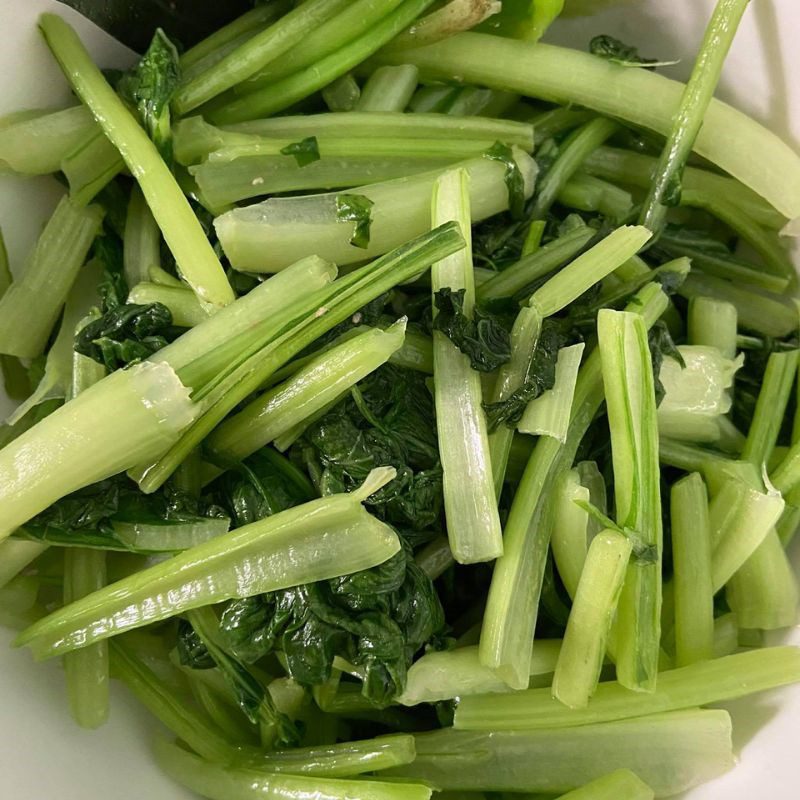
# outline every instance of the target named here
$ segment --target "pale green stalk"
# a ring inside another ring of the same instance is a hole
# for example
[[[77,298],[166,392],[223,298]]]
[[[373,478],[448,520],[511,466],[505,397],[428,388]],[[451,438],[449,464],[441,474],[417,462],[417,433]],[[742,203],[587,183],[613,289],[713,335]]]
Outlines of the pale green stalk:
[[[360,88],[354,77],[348,73],[337,78],[321,90],[322,97],[330,112],[349,112],[355,110],[360,98]]]
[[[525,42],[478,33],[463,33],[427,47],[379,55],[379,63],[410,63],[418,66],[423,79],[460,80],[550,101],[587,108],[668,135],[685,89],[684,84],[647,70],[625,68],[584,52],[539,43],[533,46]],[[711,100],[703,119],[703,125],[692,145],[695,151],[760,195],[790,220],[800,215],[800,159],[792,148],[747,115],[718,100]]]
[[[64,667],[72,716],[80,727],[90,729],[99,727],[107,722],[109,711],[109,659],[107,642],[97,642],[64,656]],[[80,548],[67,548],[64,552],[64,601],[67,605],[104,587],[106,583],[106,555],[103,551]]]
[[[512,120],[471,117],[454,117],[433,113],[404,114],[397,112],[347,112],[275,117],[246,122],[217,129],[195,117],[179,122],[176,129],[176,148],[182,139],[186,148],[195,148],[208,136],[222,137],[217,144],[204,144],[195,157],[224,145],[231,134],[291,139],[296,141],[310,136],[370,139],[383,138],[428,138],[498,140],[530,152],[534,144],[533,128],[531,124]],[[203,137],[195,145],[195,136]]]
[[[0,450],[0,503],[4,509],[0,538],[7,536],[18,527],[62,497],[78,489],[126,470],[142,460],[152,458],[169,446],[194,418],[195,410],[187,390],[167,364],[142,363],[123,371],[117,371],[52,413]]]
[[[109,140],[103,131],[98,129],[92,138],[67,155],[61,162],[60,169],[66,178],[70,188],[70,196],[77,205],[86,205],[125,168],[125,164],[117,149]]]
[[[657,688],[651,693],[632,692],[616,681],[600,683],[591,703],[584,709],[570,709],[552,697],[550,688],[531,689],[506,695],[466,696],[456,709],[454,727],[461,730],[549,730],[626,719],[664,712],[681,710],[734,699],[800,681],[800,648],[787,646],[748,651],[659,673]]]
[[[299,505],[201,544],[110,585],[51,614],[22,633],[15,644],[30,646],[37,658],[52,657],[195,608],[360,571],[384,562],[399,550],[399,541],[393,530],[367,513],[361,503],[393,478],[396,472],[391,468],[381,468],[371,472],[360,489],[349,494],[332,495]]]
[[[493,560],[503,553],[502,534],[492,478],[492,463],[482,399],[480,375],[470,367],[469,359],[442,333],[434,330],[434,393],[440,456],[442,465],[445,512],[450,547],[456,562],[471,563]],[[468,172],[462,169],[443,174],[434,185],[432,205],[432,225],[436,227],[451,220],[457,222],[467,243],[466,248],[434,264],[430,273],[433,294],[447,287],[453,291],[464,290],[464,314],[472,315],[475,302],[471,241],[471,216]]]
[[[127,284],[132,290],[138,283],[150,281],[150,269],[161,265],[160,244],[160,231],[141,190],[138,186],[134,186],[129,203],[123,240],[124,272]]]
[[[155,756],[162,770],[181,785],[211,800],[260,800],[266,797],[298,797],[312,794],[320,800],[347,800],[356,796],[361,800],[429,800],[432,790],[420,783],[388,782],[370,778],[364,780],[278,773],[255,769],[251,766],[223,766],[205,761],[177,746],[160,739],[156,743]]]
[[[606,646],[632,551],[631,540],[614,530],[605,530],[595,537],[589,547],[577,587],[552,684],[552,696],[570,708],[585,708],[597,686],[606,652]]]
[[[477,646],[468,646],[446,651],[429,651],[410,666],[405,690],[398,698],[399,703],[408,706],[454,699],[473,694],[496,693],[507,693],[511,690],[492,670],[480,664]],[[532,649],[530,677],[549,675],[555,670],[561,647],[561,640],[538,640]]]
[[[654,791],[629,769],[620,769],[593,781],[580,788],[561,796],[558,800],[623,800],[652,800],[655,796]]]
[[[426,575],[433,581],[454,565],[455,561],[446,536],[439,536],[419,551],[415,557],[415,562]]]
[[[281,58],[274,61],[233,89],[237,95],[245,95],[271,85],[277,81],[291,76],[329,56],[371,29],[398,6],[403,0],[353,0],[342,4],[341,9],[331,18],[317,26],[294,47]]]
[[[47,355],[44,374],[40,382],[32,394],[8,417],[8,423],[14,425],[19,421],[34,407],[48,400],[69,398],[71,394],[71,384],[73,379],[74,345],[79,324],[99,301],[97,286],[102,277],[102,267],[98,262],[92,261],[80,270],[67,298],[57,336]]]
[[[0,589],[6,586],[24,569],[43,553],[47,549],[47,545],[37,542],[33,542],[12,538],[0,542]]]
[[[660,633],[662,531],[659,478],[658,429],[652,368],[645,322],[639,315],[602,309],[598,315],[598,337],[611,438],[617,521],[622,527],[636,532],[643,544],[654,550],[652,563],[633,562],[629,567],[619,606],[615,631],[617,674],[622,685],[641,691],[652,691],[655,685],[658,665]]]
[[[786,217],[778,212],[757,194],[737,181],[704,169],[689,166],[684,169],[681,183],[684,191],[695,191],[726,198],[756,223],[772,230],[780,230],[787,222]],[[600,146],[583,162],[582,169],[588,173],[616,184],[629,185],[648,190],[652,184],[654,174],[658,166],[658,158],[624,149]],[[541,126],[537,124],[536,130],[538,138]]]
[[[234,296],[220,263],[187,200],[154,144],[97,68],[73,29],[60,17],[50,14],[40,16],[39,26],[50,48],[76,93],[89,108],[110,140],[118,149],[131,173],[137,180],[184,277],[203,301],[213,306],[224,306],[233,300]]]
[[[559,476],[571,467],[580,444],[603,402],[603,377],[599,351],[595,350],[581,367],[572,408],[570,428],[565,445],[549,437],[540,438],[532,452],[514,497],[504,532],[504,554],[495,564],[481,635],[480,650],[481,663],[495,670],[506,683],[516,689],[527,686],[529,657],[527,647],[533,639],[552,523],[553,505],[547,501]],[[637,294],[628,308],[642,314],[647,326],[651,327],[667,308],[668,300],[658,285],[650,284]]]
[[[537,187],[537,193],[532,213],[533,219],[544,219],[561,190],[578,170],[585,158],[618,130],[618,124],[606,118],[596,118],[574,132],[561,146],[557,157]]]
[[[445,791],[540,792],[550,796],[577,788],[616,769],[629,768],[651,786],[659,797],[672,797],[730,770],[735,764],[731,746],[731,720],[727,712],[720,710],[692,710],[597,725],[591,724],[563,729],[504,731],[496,730],[466,731],[449,728],[415,736],[417,757],[412,764],[390,771],[388,775],[427,781]],[[549,699],[567,715],[585,712],[574,712]],[[514,702],[515,694],[491,696]],[[613,800],[628,800],[620,796]]]
[[[99,130],[89,110],[80,105],[58,111],[39,111],[22,115],[14,115],[0,119],[0,168],[27,175],[41,175],[58,172],[63,160],[79,147],[90,141]]]
[[[590,522],[588,511],[578,503],[587,504],[590,500],[590,490],[581,483],[579,473],[574,469],[564,473],[556,483],[554,499],[553,525],[550,542],[558,573],[571,599],[575,597],[588,550],[587,536]]]
[[[521,259],[498,273],[492,272],[490,278],[480,285],[478,292],[479,301],[486,304],[513,296],[538,280],[577,257],[590,241],[596,236],[596,232],[588,226],[580,226],[558,238],[528,253],[524,253]]]
[[[414,65],[400,65],[396,66],[379,67],[370,77],[362,89],[361,97],[357,107],[357,111],[381,112],[404,111],[417,86],[418,70]]]
[[[749,0],[718,0],[705,32],[691,76],[684,89],[641,214],[639,222],[658,234],[666,222],[667,209],[682,178],[683,170],[703,127],[708,125],[709,111],[725,60]]]
[[[222,466],[240,461],[275,440],[328,405],[373,371],[386,362],[402,344],[405,333],[405,318],[385,331],[378,329],[368,330],[329,350],[312,360],[287,380],[254,400],[238,413],[227,420],[206,440],[205,447],[210,459]]]
[[[712,657],[714,644],[714,604],[713,600],[711,536],[706,488],[700,475],[694,472],[676,483],[671,490],[672,547],[674,570],[674,597],[676,665],[680,667]]]
[[[48,338],[70,290],[78,275],[91,245],[101,226],[104,212],[97,205],[86,208],[77,206],[65,197],[60,202],[39,238],[20,275],[4,293],[0,302],[0,352],[24,358],[34,358],[44,351]]]
[[[583,173],[576,173],[561,188],[556,198],[561,205],[582,211],[598,213],[605,217],[613,224],[621,224],[630,217],[633,209],[634,203],[631,193],[613,184]]]
[[[146,282],[142,282],[133,286],[128,296],[128,303],[145,305],[159,303],[167,307],[171,313],[174,326],[185,328],[192,328],[203,323],[211,318],[208,308],[202,304],[198,297],[188,286],[184,287],[167,286]]]
[[[529,402],[517,427],[521,433],[533,435],[545,435],[553,437],[563,443],[566,439],[569,425],[569,412],[571,408],[578,374],[585,346],[584,342],[561,349],[558,354],[555,372],[555,382],[553,388],[545,391],[538,397]]]
[[[234,210],[217,218],[215,227],[224,251],[235,268],[258,272],[277,272],[308,253],[308,241],[314,241],[317,254],[341,266],[373,258],[399,246],[430,229],[430,198],[433,187],[441,172],[437,171],[351,189],[345,193],[364,196],[373,202],[369,243],[365,249],[350,244],[354,225],[338,221],[336,207],[338,192],[304,197],[273,198],[259,204]],[[508,208],[508,191],[504,181],[505,165],[479,156],[461,164],[469,175],[470,203],[472,222],[478,222]],[[536,171],[535,162],[525,153],[515,148],[514,157],[524,177],[526,197],[532,194]]]
[[[736,307],[739,327],[773,337],[782,338],[791,334],[798,328],[798,308],[789,297],[757,289],[751,286],[741,286],[726,280],[693,271],[686,279],[678,290],[680,295],[689,299],[702,296],[709,297],[727,302]]]
[[[189,78],[178,88],[172,103],[177,114],[181,116],[207,102],[250,77],[294,48],[318,26],[342,10],[346,5],[345,0],[310,0],[301,8],[296,8],[242,44],[204,72]]]
[[[690,344],[717,347],[724,358],[732,360],[736,357],[737,349],[737,327],[738,321],[736,307],[728,302],[708,297],[699,296],[691,299],[689,303],[688,322],[688,336]]]
[[[433,0],[403,0],[377,21],[368,29],[330,54],[290,75],[284,77],[251,93],[216,106],[206,115],[214,123],[232,123],[271,115],[289,107],[333,82],[356,67],[372,55],[413,21],[423,11],[432,4]],[[397,0],[388,0],[390,6],[394,6]],[[387,3],[382,2],[380,10],[386,9]],[[190,107],[197,107],[184,104],[183,111]]]

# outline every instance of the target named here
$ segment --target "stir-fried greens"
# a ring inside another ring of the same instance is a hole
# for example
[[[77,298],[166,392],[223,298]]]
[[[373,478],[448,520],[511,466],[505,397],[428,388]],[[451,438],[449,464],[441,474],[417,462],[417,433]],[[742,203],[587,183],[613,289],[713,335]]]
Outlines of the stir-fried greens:
[[[712,96],[748,0],[718,0],[686,86],[660,75],[671,53],[646,53],[601,31],[574,51],[538,42],[559,14],[593,11],[592,3],[461,0],[271,0],[245,13],[189,47],[159,27],[141,59],[126,72],[100,70],[65,20],[45,13],[38,26],[81,104],[59,111],[30,111],[0,120],[0,163],[15,173],[60,177],[66,192],[15,278],[0,246],[0,354],[7,394],[24,402],[0,429],[0,618],[39,659],[63,655],[70,708],[79,725],[97,728],[108,717],[110,676],[122,680],[177,740],[157,742],[155,757],[170,777],[211,800],[269,796],[425,800],[434,792],[514,792],[586,800],[667,797],[711,779],[733,766],[730,715],[704,706],[800,680],[800,649],[760,646],[760,634],[795,624],[799,589],[785,550],[800,523],[799,329],[797,278],[785,241],[800,221],[800,158],[775,135]]]

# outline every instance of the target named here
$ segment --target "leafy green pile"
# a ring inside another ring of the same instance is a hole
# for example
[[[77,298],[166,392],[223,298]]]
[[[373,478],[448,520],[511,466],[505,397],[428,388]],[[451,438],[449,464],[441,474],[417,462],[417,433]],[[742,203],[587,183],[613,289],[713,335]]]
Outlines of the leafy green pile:
[[[730,717],[706,706],[800,680],[800,650],[760,646],[762,633],[795,625],[799,592],[786,549],[800,523],[797,277],[780,233],[795,231],[800,213],[800,160],[771,133],[712,98],[746,0],[720,0],[685,91],[658,73],[664,64],[609,35],[597,35],[583,52],[536,44],[551,22],[585,3],[400,0],[274,0],[245,9],[154,9],[142,59],[127,72],[100,72],[69,24],[45,14],[39,27],[81,104],[64,110],[27,112],[0,120],[0,163],[18,174],[63,176],[66,193],[15,279],[0,246],[0,364],[9,393],[25,402],[0,430],[0,618],[39,659],[63,655],[71,711],[84,728],[106,722],[109,677],[120,678],[178,741],[156,746],[158,763],[181,784],[210,798],[270,796],[428,800],[432,791],[639,798],[677,795],[731,768]]]

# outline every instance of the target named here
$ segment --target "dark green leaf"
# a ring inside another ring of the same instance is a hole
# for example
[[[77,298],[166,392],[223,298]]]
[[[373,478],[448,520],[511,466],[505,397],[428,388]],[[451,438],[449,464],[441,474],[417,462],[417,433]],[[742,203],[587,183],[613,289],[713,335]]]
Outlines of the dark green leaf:
[[[317,138],[313,135],[298,142],[292,143],[281,149],[281,153],[285,155],[294,157],[299,167],[303,167],[320,159],[320,153]]]
[[[172,315],[167,307],[159,303],[146,305],[128,304],[117,307],[85,326],[76,337],[75,351],[105,365],[111,371],[145,359],[168,343],[167,334],[172,325]]]
[[[658,407],[665,396],[665,389],[660,379],[660,372],[664,357],[670,356],[677,361],[681,367],[685,369],[685,362],[674,342],[664,321],[659,319],[650,330],[648,337],[652,363],[656,401]]]
[[[559,350],[570,342],[570,325],[560,320],[547,319],[544,323],[532,359],[528,376],[524,384],[504,401],[484,405],[489,432],[495,431],[502,423],[514,429],[522,417],[529,402],[538,397],[545,391],[554,388],[556,373],[556,364]]]
[[[170,108],[171,99],[180,82],[179,54],[175,46],[161,29],[157,29],[148,49],[135,69],[121,78],[117,87],[120,94],[132,104],[137,110],[142,124],[168,164],[172,163],[172,144]]]
[[[368,247],[370,239],[371,215],[371,209],[374,204],[372,200],[362,195],[350,194],[341,194],[336,196],[336,217],[338,222],[354,222],[353,233],[349,241],[353,246],[364,249]]]
[[[590,43],[589,48],[592,54],[606,59],[612,62],[627,66],[641,66],[647,69],[654,69],[654,65],[658,63],[656,59],[649,59],[641,57],[636,47],[630,46],[612,36],[606,35],[600,35],[593,38]]]
[[[519,219],[523,216],[525,203],[525,189],[523,177],[514,155],[511,147],[498,141],[483,155],[487,158],[502,163],[505,167],[505,181],[508,194],[509,210],[513,218]]]
[[[481,372],[492,372],[509,361],[511,355],[510,335],[496,316],[475,308],[472,320],[463,313],[465,289],[454,291],[449,288],[444,288],[435,293],[434,302],[437,313],[433,323],[433,329],[444,333],[460,351],[469,357],[472,368]]]

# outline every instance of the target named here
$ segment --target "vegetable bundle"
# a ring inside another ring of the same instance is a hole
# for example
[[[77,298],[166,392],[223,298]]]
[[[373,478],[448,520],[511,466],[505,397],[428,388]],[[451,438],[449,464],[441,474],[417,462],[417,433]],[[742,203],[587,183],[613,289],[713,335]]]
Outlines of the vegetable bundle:
[[[657,74],[662,63],[609,36],[598,35],[583,53],[537,42],[564,2],[274,0],[252,10],[186,51],[159,29],[139,62],[126,73],[100,72],[72,29],[58,16],[43,15],[39,29],[82,105],[55,112],[31,111],[0,120],[0,163],[23,175],[59,174],[68,189],[14,280],[0,247],[0,351],[7,392],[22,404],[0,429],[0,616],[39,660],[63,655],[70,708],[79,725],[96,728],[109,716],[108,678],[121,679],[177,740],[156,743],[156,759],[172,778],[212,800],[287,795],[425,800],[435,791],[514,792],[575,798],[667,797],[711,779],[733,766],[730,716],[704,706],[800,680],[800,649],[761,646],[761,634],[795,624],[799,589],[785,550],[800,523],[797,278],[785,242],[800,220],[800,159],[773,134],[712,96],[747,0],[719,0],[686,86]]]

